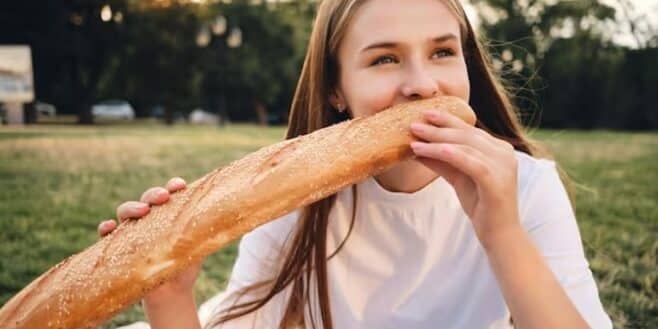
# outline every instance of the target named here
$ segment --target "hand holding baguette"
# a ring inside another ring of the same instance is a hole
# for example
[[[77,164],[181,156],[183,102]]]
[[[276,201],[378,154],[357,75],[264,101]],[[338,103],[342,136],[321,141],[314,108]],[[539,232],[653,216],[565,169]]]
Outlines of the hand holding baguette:
[[[186,268],[175,278],[162,284],[145,295],[142,300],[145,314],[153,329],[178,328],[200,328],[201,325],[198,318],[196,304],[194,298],[193,287],[201,268],[201,263]],[[186,187],[186,182],[182,178],[176,177],[169,180],[165,187],[151,187],[143,193],[139,201],[130,201],[122,203],[117,209],[116,218],[122,222],[126,220],[138,220],[150,212],[151,206],[161,205],[167,202],[172,194]],[[98,227],[98,232],[101,237],[106,236],[115,230],[117,226],[115,220],[107,220],[100,223]]]
[[[414,140],[409,130],[411,122],[423,120],[422,110],[433,109],[450,111],[472,126],[477,119],[467,103],[457,97],[444,96],[401,104],[371,116],[358,118],[321,129],[309,134],[270,145],[211,172],[172,195],[168,203],[153,207],[142,220],[123,222],[109,235],[83,251],[64,260],[33,281],[0,309],[0,328],[92,328],[106,320],[165,282],[179,276],[182,271],[258,226],[333,194],[348,186],[380,173],[401,161],[414,156],[409,144]]]
[[[143,193],[139,201],[131,201],[125,202],[118,206],[116,213],[116,218],[121,222],[132,219],[140,219],[149,213],[152,206],[162,205],[169,201],[171,194],[186,188],[186,181],[178,176],[169,180],[165,187],[154,187],[150,188]],[[153,305],[158,303],[176,293],[191,293],[195,281],[200,271],[201,263],[184,270],[178,277],[163,284],[147,294],[143,298],[147,305]],[[105,237],[116,229],[118,223],[114,220],[108,220],[101,222],[98,226],[98,233],[100,237]]]

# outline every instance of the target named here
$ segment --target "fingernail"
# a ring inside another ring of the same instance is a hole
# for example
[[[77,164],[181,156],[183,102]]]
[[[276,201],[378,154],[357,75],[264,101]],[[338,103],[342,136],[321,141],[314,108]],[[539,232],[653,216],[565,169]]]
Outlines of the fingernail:
[[[174,185],[175,186],[179,186],[184,185],[184,180],[181,178],[175,178],[173,179],[172,179],[170,183]]]
[[[140,204],[133,206],[133,209],[140,211],[142,211],[148,208],[148,205],[144,204]]]

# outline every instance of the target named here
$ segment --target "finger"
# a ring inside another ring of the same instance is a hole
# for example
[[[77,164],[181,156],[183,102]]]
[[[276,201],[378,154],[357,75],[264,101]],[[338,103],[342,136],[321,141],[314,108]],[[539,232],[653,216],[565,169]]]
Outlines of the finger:
[[[479,150],[467,145],[447,143],[436,143],[412,142],[411,147],[416,155],[429,158],[443,161],[458,169],[463,172],[460,168],[449,162],[443,159],[451,156],[455,156],[455,152],[458,151],[462,153],[466,153],[474,157],[478,162],[486,159],[485,155]]]
[[[441,144],[431,143],[413,142],[411,146],[413,150],[417,155],[439,160],[443,161],[467,175],[477,183],[486,186],[490,185],[492,170],[487,164],[484,154],[478,150],[469,146],[457,144]]]
[[[501,147],[503,151],[510,152],[514,153],[516,150],[515,145],[510,142],[504,139],[501,139],[497,138],[497,139],[500,143]]]
[[[487,131],[483,129],[479,128],[475,128],[476,133],[477,133],[495,146],[501,151],[505,152],[514,151],[514,147],[511,143],[506,140],[501,136],[494,135]]]
[[[171,193],[184,189],[186,186],[186,181],[182,178],[178,177],[174,177],[167,182],[166,186],[167,190]]]
[[[428,124],[415,122],[411,124],[410,128],[413,134],[424,141],[438,143],[463,144],[468,145],[486,152],[493,146],[492,144],[487,142],[484,138],[478,135],[474,134],[472,130],[467,130],[459,128],[453,128],[439,127]]]
[[[149,205],[145,203],[134,201],[129,201],[120,205],[117,209],[117,219],[122,222],[128,219],[135,218],[140,218],[146,215],[150,210]]]
[[[101,238],[104,237],[116,229],[116,223],[117,222],[112,219],[108,220],[106,220],[101,222],[98,226],[98,233]]]
[[[162,204],[168,201],[170,195],[168,190],[162,187],[153,187],[145,191],[140,198],[140,202],[146,203],[150,205],[157,205]]]
[[[461,144],[469,145],[481,151],[486,154],[493,155],[502,151],[508,150],[500,145],[503,142],[490,135],[485,131],[481,129],[469,126],[465,128],[454,128],[418,122],[415,122],[410,125],[410,129],[413,134],[420,139],[430,142],[442,143]]]
[[[425,120],[432,124],[439,126],[458,128],[474,128],[472,126],[461,119],[457,116],[453,114],[448,111],[436,110],[427,110],[423,112],[423,116]]]

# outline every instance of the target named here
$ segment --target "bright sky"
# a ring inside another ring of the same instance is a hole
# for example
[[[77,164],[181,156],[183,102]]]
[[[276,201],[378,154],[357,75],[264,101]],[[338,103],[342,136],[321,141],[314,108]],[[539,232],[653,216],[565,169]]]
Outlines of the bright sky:
[[[646,15],[649,17],[649,21],[652,26],[654,33],[658,33],[658,0],[631,0],[635,9],[636,15]],[[630,46],[635,48],[636,44],[628,26],[626,26],[624,32],[619,33],[614,36],[613,39],[617,43]],[[619,9],[618,0],[601,0],[601,1],[614,7]],[[617,15],[623,14],[621,10],[618,10]]]

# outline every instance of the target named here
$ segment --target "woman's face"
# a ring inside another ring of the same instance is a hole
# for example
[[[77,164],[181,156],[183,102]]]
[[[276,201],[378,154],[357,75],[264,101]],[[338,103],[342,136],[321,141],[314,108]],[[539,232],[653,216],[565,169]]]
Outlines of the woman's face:
[[[338,49],[339,75],[339,84],[334,94],[329,97],[331,102],[336,108],[338,103],[346,104],[353,117],[368,116],[394,105],[414,100],[428,98],[439,95],[454,95],[468,101],[470,89],[465,61],[462,53],[459,24],[448,7],[438,0],[370,0],[357,10]]]

